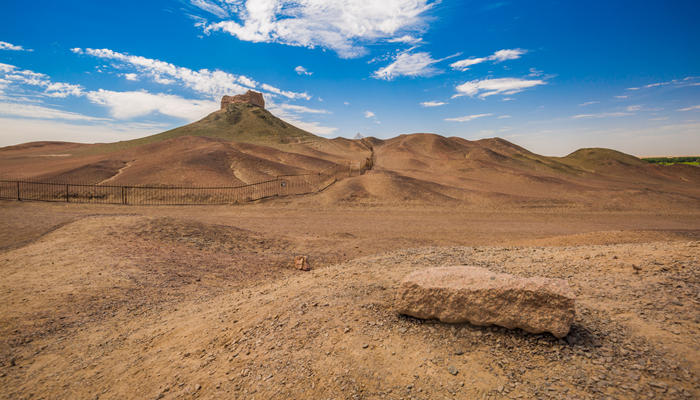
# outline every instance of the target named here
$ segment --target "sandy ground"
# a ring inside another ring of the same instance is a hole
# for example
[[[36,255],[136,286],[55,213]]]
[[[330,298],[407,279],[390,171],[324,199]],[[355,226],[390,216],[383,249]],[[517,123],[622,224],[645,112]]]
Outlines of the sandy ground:
[[[486,210],[401,206],[315,207],[293,202],[273,202],[234,207],[136,207],[0,202],[0,398],[416,398],[696,398],[700,396],[700,303],[700,213],[697,209],[659,212],[584,211],[563,208]],[[540,275],[567,279],[579,298],[573,331],[565,340],[503,329],[444,324],[401,317],[392,308],[393,291],[402,277],[418,268],[466,263],[522,275]],[[300,272],[289,268],[294,255],[309,254],[314,271]]]

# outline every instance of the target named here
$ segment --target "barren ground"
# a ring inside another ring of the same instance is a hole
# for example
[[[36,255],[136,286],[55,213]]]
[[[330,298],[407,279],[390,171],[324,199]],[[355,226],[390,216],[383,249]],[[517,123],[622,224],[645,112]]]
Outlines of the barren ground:
[[[0,394],[1,398],[255,398],[419,398],[699,398],[700,394],[700,209],[625,212],[554,208],[486,210],[413,206],[314,207],[301,200],[229,207],[134,207],[64,204],[0,202]],[[392,310],[393,290],[404,275],[418,268],[466,263],[522,275],[541,275],[566,279],[578,296],[577,315],[572,332],[565,340],[503,329],[443,324],[401,317]],[[294,255],[309,254],[314,271],[299,272],[289,268]]]

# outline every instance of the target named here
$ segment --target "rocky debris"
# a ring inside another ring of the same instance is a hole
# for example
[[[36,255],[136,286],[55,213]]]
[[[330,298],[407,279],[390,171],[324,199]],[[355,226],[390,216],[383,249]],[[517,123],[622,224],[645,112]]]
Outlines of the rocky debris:
[[[232,96],[223,96],[221,102],[221,109],[225,109],[230,104],[249,104],[254,105],[260,107],[264,109],[265,105],[264,99],[262,93],[249,90],[244,94]]]
[[[423,319],[435,319],[449,323],[460,323],[467,322],[480,326],[496,325],[511,329],[520,328],[531,333],[549,332],[560,339],[568,334],[575,315],[575,297],[565,280],[540,277],[523,278],[503,273],[495,273],[484,268],[468,266],[451,266],[434,268],[417,271],[404,278],[398,290],[396,298],[396,306],[399,313]]]
[[[294,259],[294,267],[298,270],[305,271],[309,271],[312,269],[311,268],[308,262],[308,256],[296,256]]]

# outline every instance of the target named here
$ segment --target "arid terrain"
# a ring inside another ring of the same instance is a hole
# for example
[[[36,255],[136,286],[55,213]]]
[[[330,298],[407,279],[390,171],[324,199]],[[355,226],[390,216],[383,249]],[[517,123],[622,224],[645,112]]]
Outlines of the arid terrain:
[[[308,207],[313,196],[244,206],[144,207],[8,202],[0,204],[2,258],[0,376],[3,398],[459,398],[697,398],[699,383],[700,213],[696,210],[651,212],[593,211],[561,209],[504,209],[497,211],[419,206]],[[539,275],[566,279],[577,294],[577,314],[571,334],[564,340],[505,329],[442,324],[399,316],[392,308],[393,291],[403,276],[418,268],[457,264],[475,265],[525,276]],[[304,272],[291,268],[294,255],[309,255],[314,271]]]
[[[0,399],[238,398],[243,399],[310,398],[314,399],[635,398],[700,398],[700,167],[651,165],[633,156],[606,149],[582,149],[563,157],[543,157],[502,139],[467,140],[430,134],[403,135],[390,139],[324,139],[295,128],[256,106],[233,104],[191,125],[134,141],[94,145],[52,142],[29,143],[0,149],[0,177],[110,185],[240,185],[279,176],[355,167],[362,173],[342,177],[319,193],[222,206],[143,206],[0,201]],[[577,297],[575,322],[565,339],[501,328],[424,321],[399,315],[394,306],[394,291],[403,277],[418,269],[450,265],[471,265],[522,276],[540,276],[565,279]],[[293,269],[293,258],[308,255],[312,272]]]

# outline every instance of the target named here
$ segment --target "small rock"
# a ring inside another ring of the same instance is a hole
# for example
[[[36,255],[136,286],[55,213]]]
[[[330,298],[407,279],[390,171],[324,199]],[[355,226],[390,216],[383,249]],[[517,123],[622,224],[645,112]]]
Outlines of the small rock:
[[[296,256],[294,259],[294,267],[298,270],[305,271],[309,271],[311,270],[310,266],[308,262],[308,256]]]
[[[366,349],[370,346],[369,345],[365,343],[365,344],[362,345],[363,350],[364,349]]]
[[[459,372],[455,367],[450,365],[447,369],[450,374],[453,375],[457,375]]]

